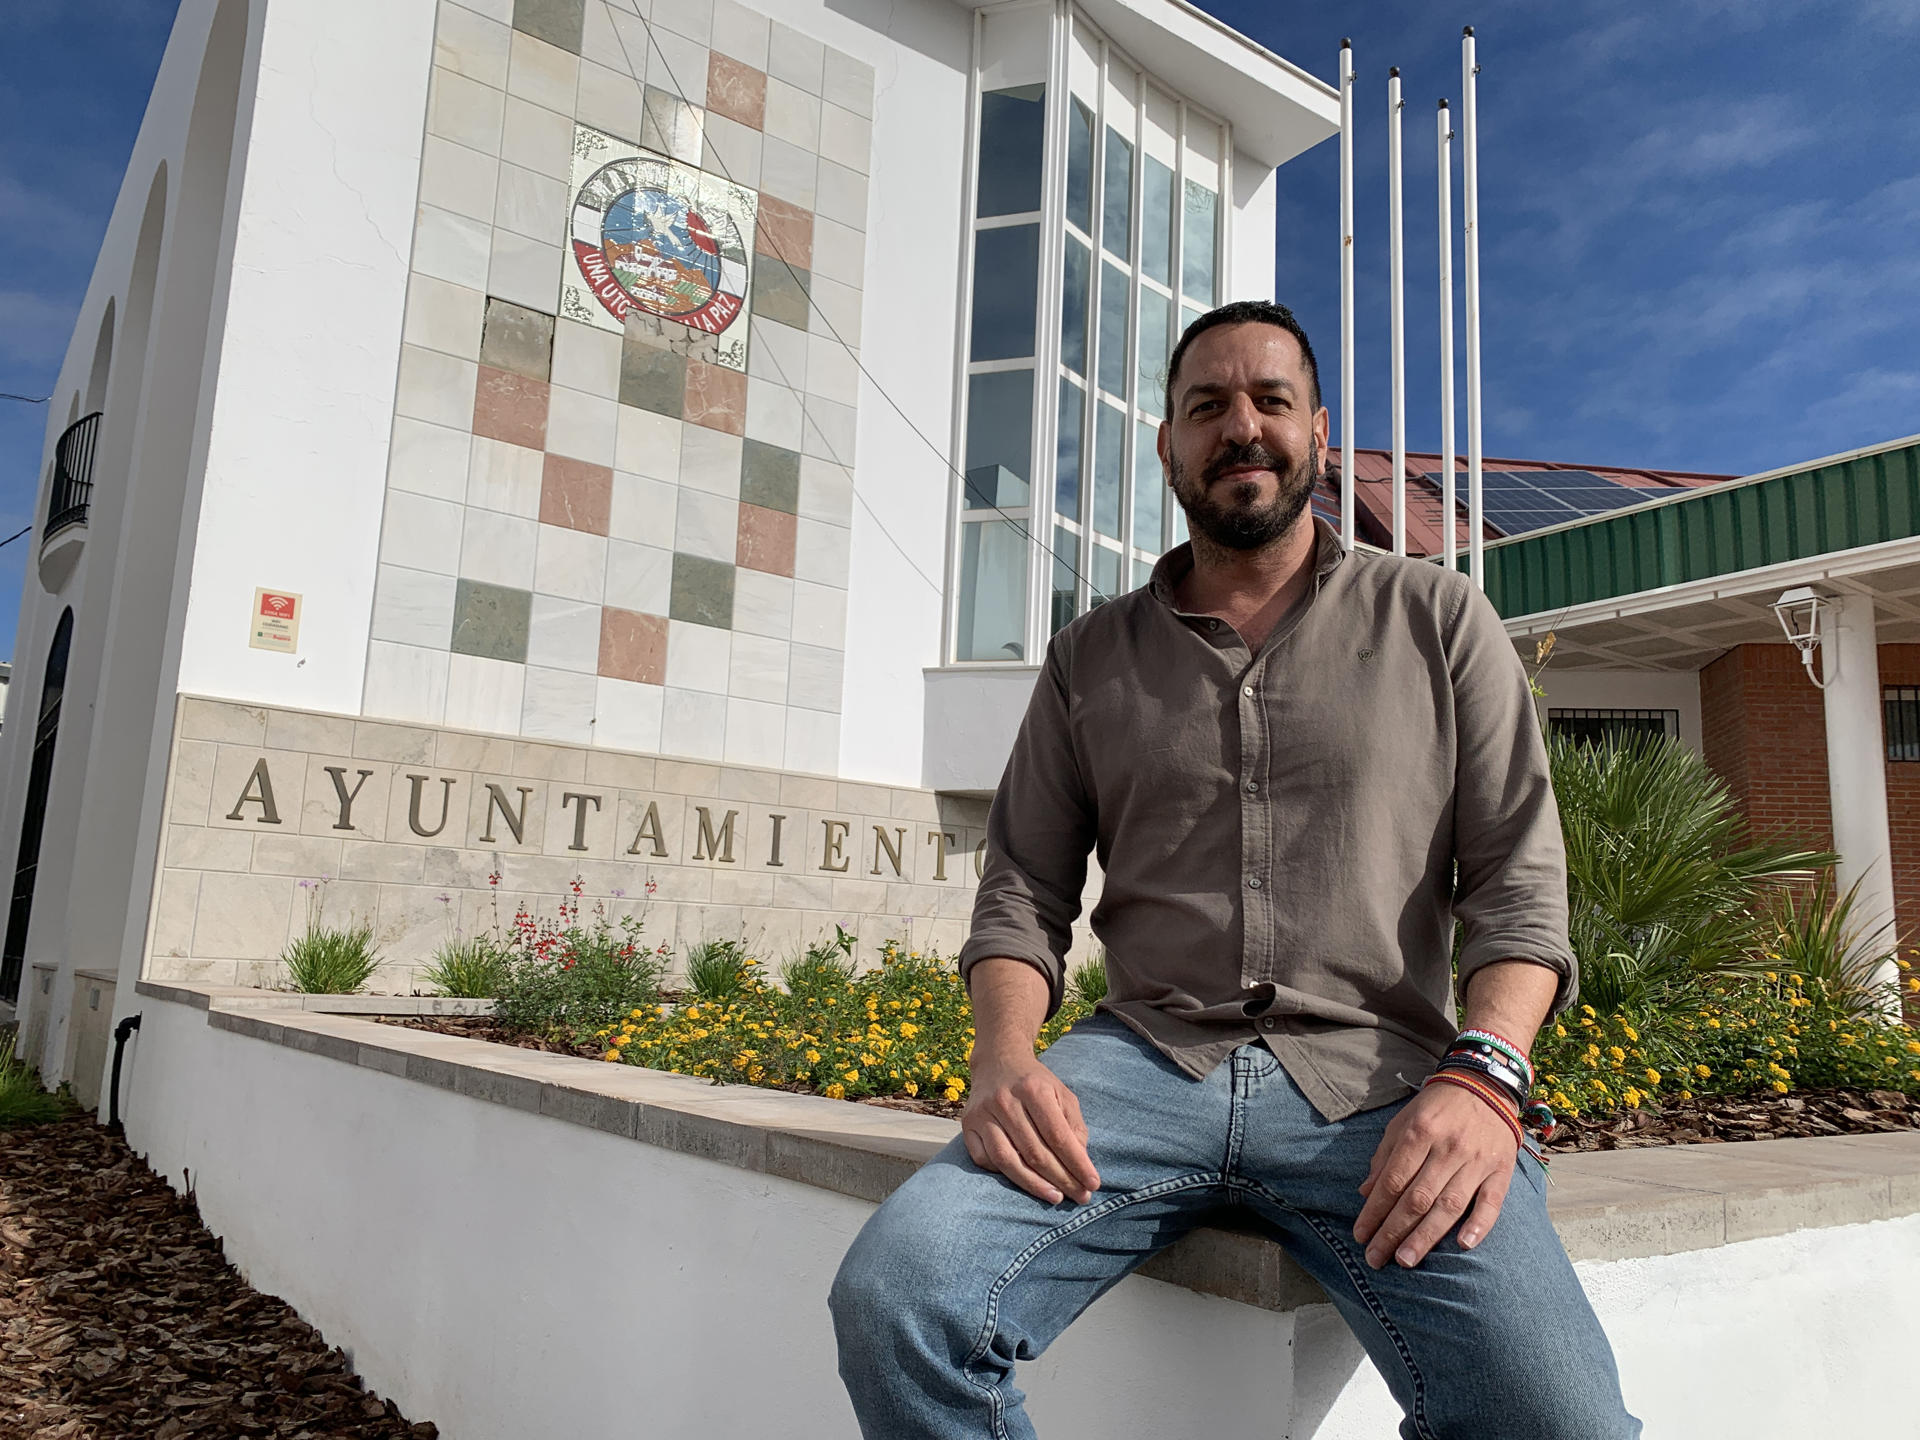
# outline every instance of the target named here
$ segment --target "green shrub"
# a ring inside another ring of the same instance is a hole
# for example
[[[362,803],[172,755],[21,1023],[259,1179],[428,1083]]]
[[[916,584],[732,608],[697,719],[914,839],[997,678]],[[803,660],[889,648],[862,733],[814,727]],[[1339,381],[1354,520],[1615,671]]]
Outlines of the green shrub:
[[[358,993],[363,988],[381,962],[378,948],[373,942],[371,924],[363,922],[344,929],[313,925],[283,951],[282,959],[288,968],[290,988],[301,993],[339,995]]]
[[[1899,1013],[1899,997],[1874,980],[1877,972],[1893,963],[1892,918],[1869,930],[1853,918],[1860,880],[1836,899],[1831,872],[1823,871],[1809,892],[1798,896],[1790,890],[1779,897],[1769,918],[1772,934],[1764,962],[1821,984],[1822,991],[1836,1005],[1856,1015]]]
[[[422,973],[422,978],[439,995],[459,998],[492,998],[497,996],[506,978],[505,958],[487,936],[449,938],[438,948],[432,962]]]
[[[695,945],[688,951],[685,965],[687,989],[696,1000],[723,1001],[740,993],[754,964],[742,942],[733,940],[711,940]]]
[[[24,1062],[7,1057],[0,1059],[0,1130],[46,1123],[62,1118],[67,1111],[60,1098],[44,1090],[32,1068]]]
[[[516,915],[513,927],[500,941],[504,972],[496,997],[494,1017],[509,1030],[574,1045],[636,1008],[656,1005],[669,954],[664,944],[649,950],[641,945],[642,921],[633,915],[614,920],[597,904],[589,921],[580,921],[577,880],[570,900],[563,900],[557,921],[536,921],[524,908]]]
[[[1071,1002],[1091,1011],[1108,994],[1108,979],[1105,960],[1105,950],[1101,947],[1095,947],[1095,951],[1090,957],[1071,969],[1067,977],[1066,994]]]
[[[783,963],[780,969],[780,980],[789,993],[798,994],[836,990],[851,980],[858,968],[854,953],[857,937],[836,924],[834,939],[817,941]]]

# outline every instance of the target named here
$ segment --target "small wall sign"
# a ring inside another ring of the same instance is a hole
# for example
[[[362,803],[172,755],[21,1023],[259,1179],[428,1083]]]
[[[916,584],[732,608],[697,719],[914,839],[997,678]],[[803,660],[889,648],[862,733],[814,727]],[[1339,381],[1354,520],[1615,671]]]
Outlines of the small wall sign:
[[[250,647],[290,654],[297,650],[301,595],[256,588]]]

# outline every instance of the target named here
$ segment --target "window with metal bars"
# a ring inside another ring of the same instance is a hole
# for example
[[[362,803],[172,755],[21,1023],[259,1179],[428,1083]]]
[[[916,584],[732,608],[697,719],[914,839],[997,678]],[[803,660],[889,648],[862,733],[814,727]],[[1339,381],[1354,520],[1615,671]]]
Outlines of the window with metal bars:
[[[1644,733],[1679,738],[1679,711],[1670,709],[1549,708],[1548,727],[1551,733],[1564,735],[1582,744],[1600,744],[1611,738]]]
[[[1884,686],[1883,691],[1884,725],[1888,762],[1920,762],[1920,687],[1904,686]]]

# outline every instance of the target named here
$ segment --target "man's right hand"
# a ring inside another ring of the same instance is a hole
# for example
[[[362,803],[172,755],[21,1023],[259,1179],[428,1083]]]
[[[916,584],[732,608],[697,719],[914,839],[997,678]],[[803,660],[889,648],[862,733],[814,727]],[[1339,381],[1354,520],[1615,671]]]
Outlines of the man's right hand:
[[[1077,1204],[1086,1204],[1101,1183],[1087,1150],[1088,1133],[1076,1096],[1054,1073],[1031,1054],[985,1057],[977,1045],[971,1067],[971,1098],[961,1120],[962,1136],[972,1160],[983,1169],[1001,1174],[1028,1193],[1050,1205],[1069,1197]]]

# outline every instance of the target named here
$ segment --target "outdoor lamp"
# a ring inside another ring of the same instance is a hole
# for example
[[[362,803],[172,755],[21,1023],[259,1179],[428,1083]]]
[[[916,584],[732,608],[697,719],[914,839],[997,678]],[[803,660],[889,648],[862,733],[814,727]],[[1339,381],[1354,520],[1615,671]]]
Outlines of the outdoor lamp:
[[[1773,604],[1772,608],[1787,638],[1796,648],[1810,680],[1819,688],[1824,689],[1827,681],[1814,673],[1813,657],[1820,641],[1820,614],[1826,598],[1810,587],[1802,586],[1785,591]]]

